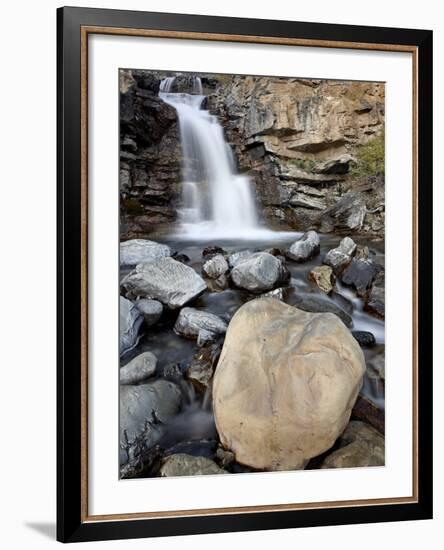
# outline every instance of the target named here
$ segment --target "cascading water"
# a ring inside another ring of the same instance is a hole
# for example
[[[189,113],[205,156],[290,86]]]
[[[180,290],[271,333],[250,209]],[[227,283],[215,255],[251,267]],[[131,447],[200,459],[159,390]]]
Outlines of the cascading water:
[[[268,231],[260,227],[255,202],[248,177],[236,173],[233,152],[224,138],[223,130],[216,117],[201,107],[204,99],[200,77],[190,77],[187,82],[189,93],[179,92],[175,76],[165,78],[161,83],[159,97],[165,102],[174,107],[178,115],[183,159],[182,172],[182,184],[183,206],[179,212],[179,218],[181,223],[180,232],[181,236],[205,238],[222,237],[250,238]]]

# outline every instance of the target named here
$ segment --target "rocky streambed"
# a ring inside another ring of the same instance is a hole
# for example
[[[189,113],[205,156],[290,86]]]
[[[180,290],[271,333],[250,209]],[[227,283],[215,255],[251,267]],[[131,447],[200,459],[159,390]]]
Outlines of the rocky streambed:
[[[121,478],[233,473],[290,469],[376,466],[384,464],[384,315],[384,241],[320,235],[313,231],[302,234],[277,234],[271,247],[270,241],[219,241],[213,244],[162,237],[125,241],[121,245],[120,347],[120,460]]]

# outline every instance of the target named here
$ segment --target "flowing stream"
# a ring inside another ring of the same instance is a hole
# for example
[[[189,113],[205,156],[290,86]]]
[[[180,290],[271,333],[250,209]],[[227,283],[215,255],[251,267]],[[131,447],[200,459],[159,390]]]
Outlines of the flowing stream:
[[[256,204],[249,177],[237,173],[233,153],[229,144],[225,141],[223,129],[217,118],[201,107],[205,98],[200,77],[188,77],[187,82],[187,92],[179,91],[183,86],[175,77],[167,77],[161,82],[159,96],[164,102],[174,107],[178,116],[183,160],[182,165],[182,193],[183,205],[179,212],[179,237],[205,239],[238,237],[246,240],[275,235],[273,231],[268,230],[260,225]]]

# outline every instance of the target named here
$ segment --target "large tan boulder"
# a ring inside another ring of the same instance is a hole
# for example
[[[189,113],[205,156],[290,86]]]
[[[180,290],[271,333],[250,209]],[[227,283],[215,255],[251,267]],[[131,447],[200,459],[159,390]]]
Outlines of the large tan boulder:
[[[248,302],[238,310],[229,325],[220,360],[216,369],[213,386],[213,404],[216,424],[222,444],[234,452],[238,462],[262,470],[287,470],[304,468],[309,459],[331,448],[348,423],[352,409],[362,384],[365,362],[363,352],[349,331],[336,315],[329,313],[311,313],[303,311],[272,298],[262,298]]]

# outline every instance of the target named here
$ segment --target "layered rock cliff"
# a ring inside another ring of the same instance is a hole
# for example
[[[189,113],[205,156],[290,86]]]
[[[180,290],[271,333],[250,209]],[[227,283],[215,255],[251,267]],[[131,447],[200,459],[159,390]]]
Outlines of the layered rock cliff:
[[[315,229],[325,232],[384,235],[384,85],[379,83],[312,80],[289,78],[216,75],[207,75],[202,80],[207,99],[205,107],[219,117],[241,172],[248,174],[254,185],[259,211],[268,226],[300,230]],[[125,70],[120,73],[120,133],[121,147],[120,180],[122,235],[147,235],[160,226],[174,222],[181,199],[180,178],[181,150],[176,111],[158,98],[159,82],[166,75],[145,71]]]

